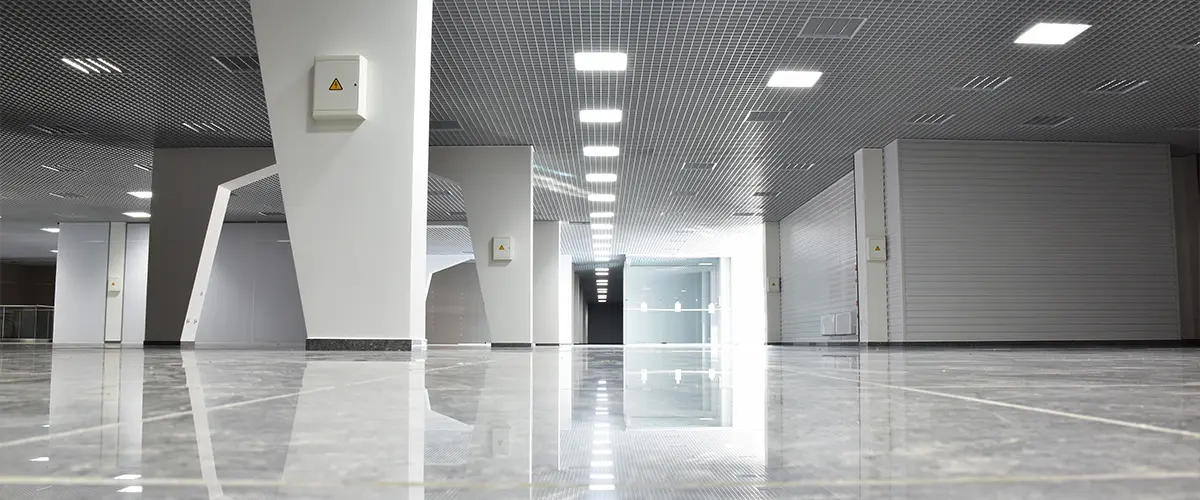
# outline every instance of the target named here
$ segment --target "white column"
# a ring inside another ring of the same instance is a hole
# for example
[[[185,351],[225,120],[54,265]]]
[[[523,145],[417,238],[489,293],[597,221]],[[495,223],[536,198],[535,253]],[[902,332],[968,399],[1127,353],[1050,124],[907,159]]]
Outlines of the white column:
[[[454,180],[462,189],[467,217],[492,345],[527,346],[533,344],[533,271],[532,148],[527,146],[507,146],[503,147],[429,147],[429,172]],[[512,261],[499,261],[492,259],[492,240],[496,237],[510,237],[512,242]]]
[[[764,261],[765,273],[768,280],[779,280],[781,275],[780,254],[780,229],[779,222],[765,222],[764,227]],[[766,340],[768,344],[782,342],[782,325],[781,296],[779,288],[766,293],[766,317],[767,335]],[[760,285],[766,287],[766,283]]]
[[[64,223],[59,225],[55,291],[55,311],[53,329],[53,344],[103,344],[105,337],[106,292],[107,287],[109,223]]]
[[[559,344],[560,312],[559,274],[560,270],[560,223],[556,221],[544,222],[534,222],[533,233],[533,298],[533,342],[537,344]]]
[[[425,297],[428,297],[429,286],[433,275],[438,272],[470,260],[473,256],[462,254],[460,255],[426,255],[426,266],[425,273],[426,277],[425,284]]]
[[[884,164],[883,149],[865,148],[855,152],[855,198],[856,210],[859,305],[859,340],[864,343],[888,343],[887,316],[886,261],[869,261],[871,249],[870,240],[881,241],[885,238],[884,199]]]
[[[106,297],[105,329],[104,342],[122,342],[123,315],[125,263],[126,237],[126,222],[114,222],[109,224],[108,255],[108,262],[107,273],[109,285]]]
[[[310,349],[407,349],[424,347],[425,269],[429,94],[432,0],[357,0],[349,3],[323,0],[251,0],[264,87],[308,335]],[[313,58],[324,55],[361,55],[369,67],[361,91],[366,93],[366,121],[312,121],[311,99]]]
[[[571,255],[559,255],[558,265],[559,295],[559,315],[558,338],[556,342],[562,345],[569,345],[573,343],[574,297],[572,288],[574,276]]]

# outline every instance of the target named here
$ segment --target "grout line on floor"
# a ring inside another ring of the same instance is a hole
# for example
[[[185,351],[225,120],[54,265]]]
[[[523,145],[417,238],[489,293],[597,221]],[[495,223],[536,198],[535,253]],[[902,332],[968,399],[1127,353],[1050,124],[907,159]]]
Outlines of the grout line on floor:
[[[394,375],[359,381],[337,386],[328,386],[242,401],[223,404],[209,408],[207,412],[243,407],[254,404],[344,388],[398,378],[409,375]],[[131,421],[119,422],[76,429],[62,432],[19,439],[0,443],[0,448],[6,448],[78,435],[128,425]],[[194,410],[189,410],[142,418],[141,423],[150,423],[182,417],[193,414]],[[461,367],[491,363],[496,360],[486,360],[472,363],[465,363],[421,370],[423,374]]]
[[[859,380],[805,371],[792,371],[792,373],[855,383],[940,397],[954,399],[981,404],[997,406],[1013,409],[1100,423],[1181,436],[1200,440],[1200,433],[1145,424],[1043,408],[959,395],[911,387]]]

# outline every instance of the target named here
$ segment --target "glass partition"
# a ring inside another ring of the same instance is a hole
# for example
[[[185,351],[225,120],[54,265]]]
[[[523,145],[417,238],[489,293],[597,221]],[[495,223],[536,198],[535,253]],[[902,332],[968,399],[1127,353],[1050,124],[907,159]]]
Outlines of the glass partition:
[[[625,308],[624,321],[625,344],[709,344],[722,342],[721,335],[724,317],[727,313],[728,273],[722,273],[722,258],[710,258],[672,259],[636,257],[630,259],[624,271]]]

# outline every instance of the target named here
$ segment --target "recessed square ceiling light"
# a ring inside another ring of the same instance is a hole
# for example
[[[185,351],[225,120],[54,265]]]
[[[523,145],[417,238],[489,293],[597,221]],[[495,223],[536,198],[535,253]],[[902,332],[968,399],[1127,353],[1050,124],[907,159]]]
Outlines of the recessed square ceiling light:
[[[58,233],[60,232],[60,228],[56,227],[49,227],[45,228],[41,228],[42,231],[50,233]]]
[[[579,52],[574,54],[575,69],[578,71],[623,71],[627,69],[627,54],[622,52]]]
[[[614,123],[621,122],[623,115],[622,110],[618,109],[588,109],[584,110],[580,110],[579,115],[580,121],[586,123]]]
[[[611,194],[589,194],[587,199],[591,202],[615,202],[615,195]]]
[[[598,295],[598,299],[601,300],[605,300],[607,299],[607,295]]]
[[[145,212],[133,211],[135,212],[126,212],[122,214],[126,216],[133,218],[150,218],[152,214]]]
[[[613,224],[607,223],[593,223],[590,225],[593,230],[613,230]]]
[[[608,218],[613,218],[616,214],[613,212],[592,212],[590,215],[591,218],[599,219]]]
[[[609,274],[608,272],[604,271],[598,271],[594,274],[596,274],[596,276],[608,276]]]
[[[1061,45],[1068,42],[1089,28],[1091,25],[1083,24],[1038,23],[1026,31],[1015,40],[1014,43],[1021,44],[1056,45]]]
[[[606,298],[605,300],[598,300],[598,303],[607,303],[607,302]]]
[[[596,271],[600,271],[604,272],[609,271],[609,268],[600,267],[595,269]]]
[[[610,173],[590,173],[586,174],[585,178],[587,182],[598,183],[609,183],[617,181],[617,175]]]
[[[614,237],[610,234],[594,234],[592,239],[603,240],[608,240],[613,238]]]
[[[133,191],[126,193],[132,196],[142,199],[152,199],[152,191]]]
[[[702,262],[697,265],[704,266],[711,266],[714,264],[710,262]]]
[[[584,156],[591,157],[614,157],[619,155],[619,147],[615,146],[585,146],[583,149]]]
[[[608,290],[607,288],[598,288],[597,293],[603,294],[607,294]]]
[[[610,282],[609,281],[608,279],[599,279],[597,280],[596,281],[597,285],[606,285]]]
[[[56,249],[49,250],[51,251],[49,252],[54,253],[56,254],[60,252]]]
[[[594,248],[611,248],[611,243],[598,242],[594,242],[596,243],[593,243]]]
[[[781,70],[774,73],[766,85],[770,87],[810,88],[814,86],[824,73],[816,71],[785,71]]]

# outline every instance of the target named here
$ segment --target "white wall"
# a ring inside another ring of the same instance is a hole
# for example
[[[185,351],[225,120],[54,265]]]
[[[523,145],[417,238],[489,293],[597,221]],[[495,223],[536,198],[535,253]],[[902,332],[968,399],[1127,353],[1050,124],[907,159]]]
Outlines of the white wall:
[[[1169,150],[1163,145],[901,140],[885,150],[886,211],[889,239],[889,302],[902,309],[902,328],[889,331],[891,341],[1171,340],[1180,338],[1179,312]],[[895,234],[902,227],[902,239]]]
[[[145,328],[149,243],[149,224],[128,224],[126,234],[124,298],[123,305],[122,344],[140,346],[145,339]]]
[[[301,345],[306,339],[304,319],[286,223],[227,223],[222,230],[208,287],[208,291],[196,336],[196,345]],[[347,310],[344,314],[353,315],[355,310]]]
[[[858,339],[854,335],[838,336],[822,336],[822,322],[831,320],[835,315],[853,314],[856,310],[857,289],[855,268],[857,261],[853,173],[849,173],[780,222],[781,320],[783,342],[854,342]]]
[[[55,290],[55,310],[53,330],[53,342],[59,344],[103,344],[104,338],[107,293],[107,279],[109,223],[64,223],[59,226]]]
[[[477,271],[474,262],[464,262],[434,273],[431,280],[426,306],[426,337],[429,344],[485,343],[490,341],[490,334]]]

